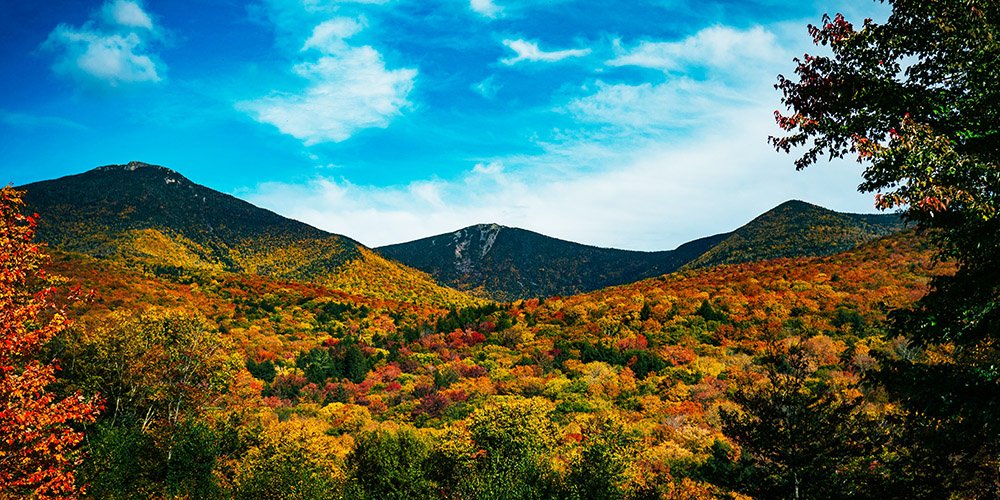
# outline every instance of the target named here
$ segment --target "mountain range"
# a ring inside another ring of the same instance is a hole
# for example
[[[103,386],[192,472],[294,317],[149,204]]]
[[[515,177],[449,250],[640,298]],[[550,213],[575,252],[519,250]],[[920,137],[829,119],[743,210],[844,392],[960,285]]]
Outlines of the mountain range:
[[[60,250],[120,261],[156,274],[215,273],[240,273],[350,287],[358,292],[403,297],[419,292],[445,303],[456,300],[456,289],[499,300],[574,294],[637,281],[683,269],[783,257],[830,255],[900,230],[903,226],[896,215],[867,215],[839,213],[800,201],[785,202],[734,231],[694,240],[673,250],[646,252],[594,247],[557,239],[522,229],[486,224],[373,250],[348,237],[330,233],[258,207],[234,197],[194,183],[172,169],[139,162],[106,166],[75,175],[21,186],[30,209],[42,214],[37,237]]]
[[[648,252],[603,248],[564,241],[521,229],[492,224],[471,226],[454,232],[377,248],[382,255],[426,272],[442,283],[463,290],[483,292],[493,298],[506,300],[536,296],[572,295],[670,273],[677,270],[756,261],[782,257],[816,256],[831,255],[901,230],[904,226],[896,214],[876,215],[840,213],[801,201],[793,200],[781,204],[733,231],[690,241],[673,250]]]
[[[374,294],[400,299],[420,293],[433,302],[449,303],[459,300],[460,292],[438,285],[424,273],[388,260],[348,237],[327,232],[258,207],[234,197],[194,183],[176,171],[163,167],[134,161],[127,164],[102,166],[83,173],[21,186],[28,208],[41,214],[36,237],[56,249],[119,262],[159,275],[181,276],[193,273],[230,273],[259,275],[276,279],[305,281],[348,288],[362,294]]]

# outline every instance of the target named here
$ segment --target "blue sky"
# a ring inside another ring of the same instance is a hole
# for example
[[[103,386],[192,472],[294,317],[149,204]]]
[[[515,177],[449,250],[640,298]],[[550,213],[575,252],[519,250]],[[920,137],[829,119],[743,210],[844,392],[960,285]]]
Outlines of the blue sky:
[[[373,246],[454,230],[474,223],[497,222],[589,244],[647,250],[672,248],[693,238],[730,230],[786,199],[802,199],[843,211],[872,212],[872,195],[856,193],[861,167],[854,162],[840,162],[795,173],[791,157],[773,152],[765,139],[778,131],[771,115],[780,105],[774,77],[793,72],[792,57],[813,51],[805,26],[827,13],[843,12],[850,20],[884,19],[888,8],[877,2],[632,0],[628,1],[402,0],[205,0],[198,2],[118,0],[5,2],[0,23],[0,181],[16,185],[80,172],[100,165],[138,160],[174,168],[194,181]]]

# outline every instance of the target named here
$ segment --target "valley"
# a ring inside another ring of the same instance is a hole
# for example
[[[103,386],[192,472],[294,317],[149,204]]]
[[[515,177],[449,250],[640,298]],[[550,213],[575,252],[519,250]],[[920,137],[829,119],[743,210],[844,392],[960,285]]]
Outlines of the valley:
[[[549,491],[553,496],[587,497],[599,490],[613,496],[716,497],[770,483],[744,483],[760,472],[730,435],[743,418],[734,401],[762,391],[780,391],[771,359],[790,355],[804,363],[796,391],[815,386],[812,405],[826,401],[855,408],[849,425],[877,429],[893,416],[892,404],[876,394],[861,396],[862,380],[883,360],[906,355],[907,343],[881,334],[888,310],[909,306],[926,292],[931,278],[955,272],[951,264],[935,262],[925,239],[890,216],[852,216],[797,202],[785,203],[733,232],[692,242],[673,251],[645,253],[587,247],[512,228],[486,224],[396,247],[371,250],[345,236],[329,234],[195,184],[171,170],[134,162],[26,186],[27,211],[39,212],[38,235],[52,255],[47,269],[62,285],[91,290],[91,299],[73,302],[67,313],[76,320],[48,349],[63,361],[57,390],[102,399],[104,409],[88,432],[88,455],[78,472],[96,497],[142,496],[266,496],[268,491],[300,491],[302,496],[483,497]],[[822,488],[872,487],[867,464],[815,479]],[[440,264],[420,271],[385,258]],[[541,294],[575,285],[587,293]],[[577,284],[541,286],[568,277]],[[124,459],[133,454],[148,457],[143,463]],[[881,450],[865,450],[874,461]]]

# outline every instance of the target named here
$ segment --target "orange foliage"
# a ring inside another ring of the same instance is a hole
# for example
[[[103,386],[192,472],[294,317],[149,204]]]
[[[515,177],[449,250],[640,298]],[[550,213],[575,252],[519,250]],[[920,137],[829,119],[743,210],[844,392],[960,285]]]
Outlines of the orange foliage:
[[[45,344],[69,325],[57,297],[53,279],[46,276],[39,268],[46,258],[39,247],[32,243],[37,216],[27,217],[20,214],[22,193],[5,186],[0,192],[0,496],[75,497],[78,491],[72,468],[80,461],[74,452],[84,433],[73,430],[69,424],[75,422],[93,422],[98,405],[77,395],[59,400],[45,389],[54,381],[58,364],[44,364],[36,358]]]

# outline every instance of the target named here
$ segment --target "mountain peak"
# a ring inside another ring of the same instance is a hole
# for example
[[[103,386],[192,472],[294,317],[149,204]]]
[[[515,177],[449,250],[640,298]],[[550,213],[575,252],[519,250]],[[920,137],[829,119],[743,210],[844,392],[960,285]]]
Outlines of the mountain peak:
[[[785,208],[792,208],[813,207],[822,208],[817,205],[800,200],[796,199],[792,199],[784,202],[773,208],[772,210],[775,210]]]
[[[117,171],[126,172],[133,172],[141,170],[154,170],[179,176],[182,175],[177,172],[166,167],[146,163],[139,161],[131,161],[126,164],[114,164],[102,166],[95,168],[94,171],[111,172]]]
[[[169,168],[138,161],[131,161],[126,164],[114,164],[101,166],[83,174],[96,173],[120,177],[123,182],[147,184],[151,182],[162,182],[167,185],[194,187],[194,183],[178,172]]]
[[[258,207],[227,194],[196,184],[177,172],[166,167],[133,161],[125,164],[105,165],[82,173],[23,186],[26,201],[33,210],[45,215],[38,229],[38,237],[55,248],[100,257],[117,256],[125,260],[163,265],[153,257],[171,252],[170,265],[217,269],[298,279],[329,274],[340,265],[360,255],[360,244],[345,237],[329,233]]]

